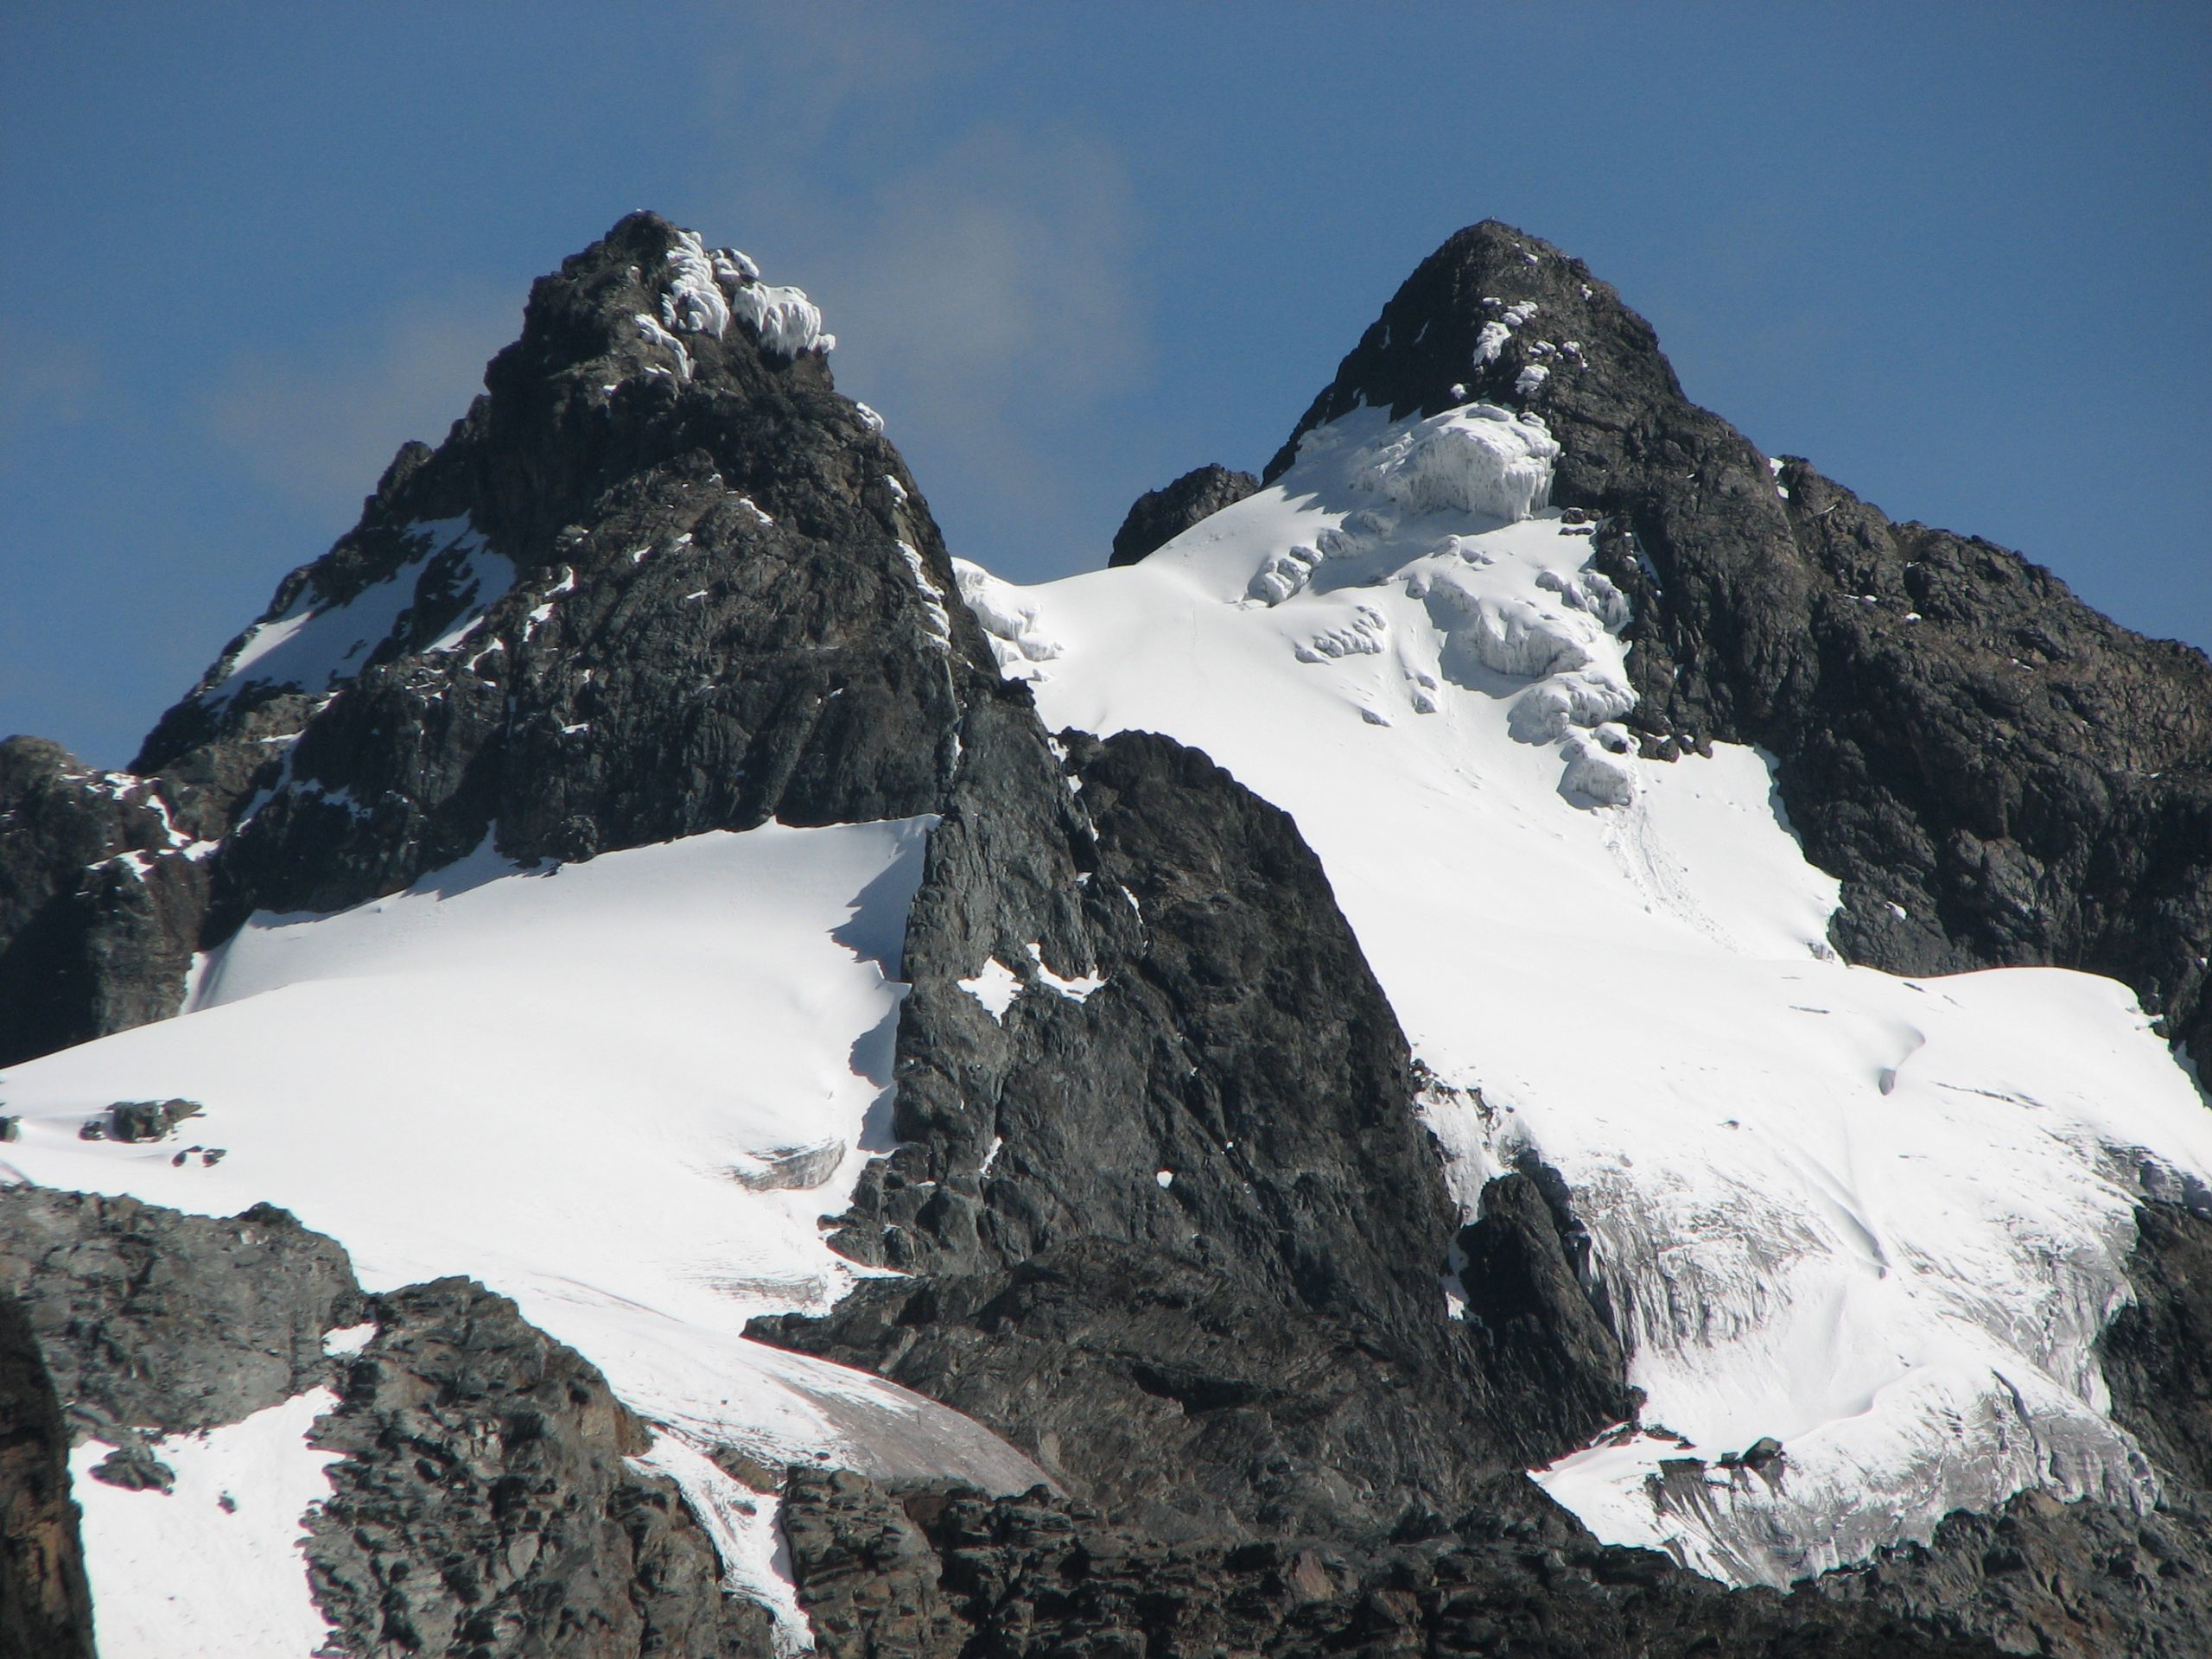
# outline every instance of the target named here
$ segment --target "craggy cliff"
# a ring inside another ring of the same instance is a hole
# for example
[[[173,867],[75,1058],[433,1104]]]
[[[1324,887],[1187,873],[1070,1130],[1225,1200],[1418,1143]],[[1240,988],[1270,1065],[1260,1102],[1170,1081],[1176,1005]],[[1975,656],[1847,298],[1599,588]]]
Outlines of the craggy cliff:
[[[864,1276],[836,1305],[756,1319],[758,1339],[887,1377],[973,1418],[1050,1477],[1024,1493],[713,1453],[779,1513],[787,1575],[820,1649],[840,1659],[1059,1654],[1788,1655],[2195,1652],[2212,1610],[2212,1225],[2196,1193],[2145,1205],[2126,1306],[2103,1338],[2113,1412],[2164,1481],[2151,1511],[2023,1497],[1787,1592],[1726,1589],[1653,1552],[1607,1547],[1522,1476],[1637,1415],[1628,1345],[1587,1271],[1573,1193],[1537,1160],[1493,1179],[1471,1218],[1452,1198],[1421,1107],[1430,1084],[1298,823],[1195,749],[1155,734],[1051,732],[977,616],[921,492],[873,413],[835,391],[819,313],[735,253],[639,213],[534,287],[522,330],[442,445],[404,447],[336,547],[296,572],[117,774],[28,737],[0,744],[0,1065],[175,1016],[192,963],[259,912],[332,912],[391,894],[483,848],[538,870],[705,832],[927,817],[933,827],[906,926],[887,1143],[823,1230]],[[1575,259],[1493,222],[1454,236],[1393,297],[1267,470],[1280,478],[1307,432],[1361,408],[1430,416],[1481,398],[1540,419],[1560,446],[1552,500],[1587,517],[1598,564],[1630,605],[1631,730],[1656,762],[1732,741],[1766,747],[1805,853],[1843,884],[1831,938],[1847,958],[1899,974],[2050,963],[2117,977],[2198,1052],[2212,1041],[2212,666],[2196,651],[2128,634],[2005,549],[1885,517],[1796,458],[1778,466],[1682,394],[1649,327]],[[332,1460],[303,1555],[337,1651],[357,1655],[765,1655],[793,1638],[726,1579],[721,1533],[640,1457],[654,1433],[593,1363],[465,1277],[365,1293],[345,1246],[270,1205],[225,1219],[24,1184],[0,1189],[0,1655],[90,1654],[94,1633],[68,1457],[90,1440],[117,1448],[88,1478],[144,1491],[172,1477],[153,1444],[327,1390],[314,1441]],[[1258,485],[1211,467],[1139,502],[1113,551],[1130,565]]]

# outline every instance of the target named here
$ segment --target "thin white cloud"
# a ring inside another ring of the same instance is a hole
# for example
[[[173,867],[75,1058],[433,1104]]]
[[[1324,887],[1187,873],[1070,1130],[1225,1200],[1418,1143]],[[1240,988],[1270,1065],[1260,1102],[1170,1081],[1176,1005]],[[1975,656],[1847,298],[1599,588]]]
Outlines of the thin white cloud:
[[[1036,450],[1039,436],[1139,381],[1149,367],[1152,346],[1133,277],[1139,238],[1127,175],[1111,148],[1078,137],[1041,138],[986,127],[890,180],[860,213],[824,216],[817,233],[824,252],[820,294],[840,329],[839,376],[899,422],[926,431],[929,448],[968,464],[1050,461]]]
[[[84,420],[91,413],[101,383],[99,365],[92,347],[83,340],[60,333],[35,333],[16,323],[0,321],[0,442],[9,442]]]
[[[1156,355],[1141,259],[1145,230],[1122,149],[1096,132],[969,115],[967,99],[991,83],[1010,47],[1003,29],[970,16],[902,6],[830,3],[753,13],[721,50],[704,58],[715,137],[702,157],[701,231],[760,256],[772,281],[801,284],[822,304],[840,343],[832,365],[841,387],[880,409],[960,551],[1001,560],[1016,545],[1061,543],[1099,513],[1087,442],[1116,400],[1149,382]]]
[[[236,356],[203,410],[207,430],[219,443],[238,454],[253,476],[317,508],[345,517],[372,486],[401,443],[413,437],[438,443],[480,387],[483,365],[519,330],[519,307],[515,296],[469,289],[410,301],[353,334],[308,341],[289,352],[253,351]]]

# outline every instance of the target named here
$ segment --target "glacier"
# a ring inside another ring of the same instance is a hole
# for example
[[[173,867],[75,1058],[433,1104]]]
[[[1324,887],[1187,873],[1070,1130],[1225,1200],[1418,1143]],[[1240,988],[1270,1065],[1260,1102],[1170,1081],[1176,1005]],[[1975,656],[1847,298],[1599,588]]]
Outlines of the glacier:
[[[1440,1084],[1426,1104],[1459,1202],[1471,1217],[1487,1179],[1535,1158],[1560,1172],[1593,1243],[1586,1274],[1628,1344],[1643,1414],[1534,1476],[1605,1541],[1651,1547],[1727,1583],[1783,1585],[1929,1533],[1944,1514],[2032,1488],[2138,1509],[2156,1502],[2158,1482],[2133,1437],[2112,1422],[2093,1344],[2123,1302],[2139,1198],[2207,1193],[2212,1116],[2125,986],[2075,971],[2013,968],[1916,981],[1843,963],[1826,941],[1836,883],[1807,862],[1780,806],[1767,755],[1725,743],[1669,764],[1643,760],[1619,718],[1633,708],[1620,639],[1627,602],[1590,563],[1589,530],[1547,508],[1551,450],[1522,418],[1478,407],[1400,421],[1363,408],[1308,435],[1290,472],[1134,565],[1027,588],[963,578],[1052,727],[1162,732],[1203,751],[1298,821],[1414,1045]],[[1780,1459],[1742,1455],[1771,1436]]]

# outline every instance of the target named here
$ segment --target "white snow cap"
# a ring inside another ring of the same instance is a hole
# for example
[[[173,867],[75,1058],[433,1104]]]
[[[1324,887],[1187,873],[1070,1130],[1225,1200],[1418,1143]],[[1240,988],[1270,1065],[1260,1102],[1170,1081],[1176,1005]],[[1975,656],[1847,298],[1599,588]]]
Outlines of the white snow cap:
[[[836,344],[835,336],[823,331],[822,312],[799,288],[755,283],[739,289],[733,297],[735,313],[754,327],[766,347],[791,358],[810,350],[830,351]]]
[[[680,357],[682,378],[690,378],[689,355],[674,335],[686,332],[723,336],[734,315],[752,325],[765,348],[792,359],[807,351],[828,352],[835,347],[836,337],[823,329],[821,311],[799,288],[764,284],[758,263],[740,251],[726,248],[706,250],[697,232],[681,230],[668,254],[668,287],[662,298],[660,320],[639,316],[640,333],[648,340],[672,349]]]

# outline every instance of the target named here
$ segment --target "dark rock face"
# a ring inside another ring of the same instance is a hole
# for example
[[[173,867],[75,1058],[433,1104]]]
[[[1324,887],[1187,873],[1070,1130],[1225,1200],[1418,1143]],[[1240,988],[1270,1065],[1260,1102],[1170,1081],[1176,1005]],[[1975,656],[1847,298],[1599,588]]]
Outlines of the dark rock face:
[[[1618,1381],[1627,1374],[1627,1357],[1618,1338],[1581,1283],[1554,1213],[1529,1177],[1515,1173],[1489,1183],[1483,1192],[1480,1218],[1460,1232],[1458,1245],[1465,1263],[1458,1274],[1466,1300],[1466,1317],[1495,1386],[1533,1411],[1544,1402],[1563,1436],[1580,1423],[1608,1424],[1632,1416],[1634,1403]]]
[[[330,1239],[305,1229],[286,1211],[265,1205],[226,1219],[191,1216],[133,1200],[17,1185],[0,1188],[0,1293],[20,1300],[41,1347],[74,1437],[130,1441],[136,1431],[188,1432],[233,1422],[326,1382],[330,1368],[321,1345],[326,1331],[359,1322],[365,1307],[344,1251]]]
[[[2123,1653],[2133,1659],[2194,1659],[2203,1653],[2212,1605],[2212,1518],[2193,1498],[2138,1516],[2092,1503],[2063,1504],[2046,1492],[2020,1493],[1998,1515],[1952,1514],[1941,1523],[1929,1543],[1886,1549],[1872,1562],[1826,1575],[1815,1582],[1819,1592],[1840,1601],[1879,1607],[1924,1630],[1993,1639],[2005,1652],[2052,1655],[2061,1659],[2101,1659]]]
[[[204,866],[182,854],[157,793],[145,780],[94,772],[54,743],[16,736],[0,743],[0,1066],[175,1013],[207,887]]]
[[[1211,463],[1188,473],[1160,489],[1148,492],[1135,501],[1112,540],[1109,568],[1135,563],[1196,524],[1258,490],[1261,481],[1253,475]]]
[[[2138,1210],[2138,1243],[2128,1267],[2136,1300],[2115,1316],[2099,1345],[2101,1363],[2113,1396],[2112,1415],[2137,1437],[2160,1470],[2212,1500],[2212,1220],[2177,1204],[2146,1204]]]
[[[546,1653],[597,1659],[641,1655],[766,1656],[771,1647],[766,1610],[721,1592],[716,1554],[666,1478],[633,1469],[625,1459],[649,1449],[650,1431],[613,1396],[595,1367],[523,1321],[512,1301],[456,1278],[415,1287],[377,1300],[378,1334],[345,1370],[341,1404],[317,1425],[316,1444],[346,1455],[333,1470],[334,1496],[312,1518],[308,1550],[316,1598],[359,1659],[397,1659],[422,1653],[497,1656]]]
[[[214,933],[253,906],[329,909],[391,890],[474,849],[494,823],[503,854],[564,860],[709,830],[899,817],[934,809],[949,779],[957,722],[954,659],[989,661],[973,619],[929,594],[954,587],[941,540],[897,454],[856,406],[836,393],[821,355],[764,350],[744,323],[681,335],[688,372],[637,320],[659,314],[682,239],[666,221],[640,213],[534,287],[520,338],[486,370],[486,391],[437,452],[403,454],[349,537],[280,590],[275,611],[302,594],[341,596],[420,557],[420,525],[464,520],[515,568],[515,585],[452,650],[429,650],[457,621],[434,558],[417,580],[416,608],[341,690],[304,711],[283,779],[215,860]],[[137,764],[159,772],[236,742],[230,726],[269,695],[248,687],[217,716],[193,698],[163,717]]]
[[[1925,1633],[1881,1611],[1826,1604],[1810,1592],[1724,1592],[1652,1553],[1604,1548],[1518,1478],[1494,1483],[1464,1518],[1361,1560],[1324,1548],[1273,1542],[1170,1544],[1114,1527],[1091,1510],[1037,1490],[1026,1497],[989,1499],[970,1490],[927,1488],[893,1494],[851,1473],[792,1472],[784,1511],[796,1579],[826,1659],[947,1659],[971,1654],[1274,1655],[1514,1655],[1527,1659],[1586,1659],[1876,1655],[1916,1659],[1996,1654],[1986,1641]]]
[[[1581,264],[1538,239],[1491,220],[1456,234],[1408,278],[1268,466],[1270,480],[1290,465],[1298,435],[1364,403],[1404,416],[1483,397],[1540,415],[1562,445],[1554,500],[1600,514],[1599,561],[1635,604],[1630,662],[1649,752],[1671,754],[1716,737],[1760,743],[1779,756],[1782,796],[1809,855],[1845,883],[1834,941],[1851,958],[1903,973],[2052,962],[2120,977],[2201,1052],[2212,1035],[2201,960],[2212,946],[2212,664],[2192,648],[2133,635],[2080,603],[2051,574],[1992,543],[1889,519],[1797,461],[1773,477],[1764,456],[1727,423],[1687,401],[1649,327]],[[1507,333],[1482,364],[1485,324]]]
[[[22,1306],[14,1297],[0,1294],[0,1659],[92,1659],[90,1595],[83,1570],[77,1507],[70,1497],[67,1463],[70,1440],[39,1344]]]
[[[1443,1287],[1459,1228],[1435,1149],[1415,1112],[1417,1083],[1402,1035],[1313,855],[1289,821],[1194,752],[1157,736],[1062,737],[1077,794],[1070,799],[1038,743],[1010,730],[1001,747],[974,741],[909,922],[894,1156],[866,1179],[837,1240],[849,1253],[930,1274],[866,1285],[826,1319],[765,1322],[764,1335],[889,1375],[999,1429],[1114,1518],[1167,1537],[1255,1531],[1379,1539],[1412,1510],[1452,1510],[1481,1477],[1554,1457],[1632,1410],[1619,1348],[1579,1289],[1548,1210],[1510,1203],[1473,1230],[1486,1283],[1468,1294],[1498,1317],[1483,1330],[1449,1317]],[[959,985],[995,957],[1025,982],[1001,1022]],[[1102,981],[1078,1001],[1051,983]],[[1537,1329],[1543,1307],[1573,1323]]]

